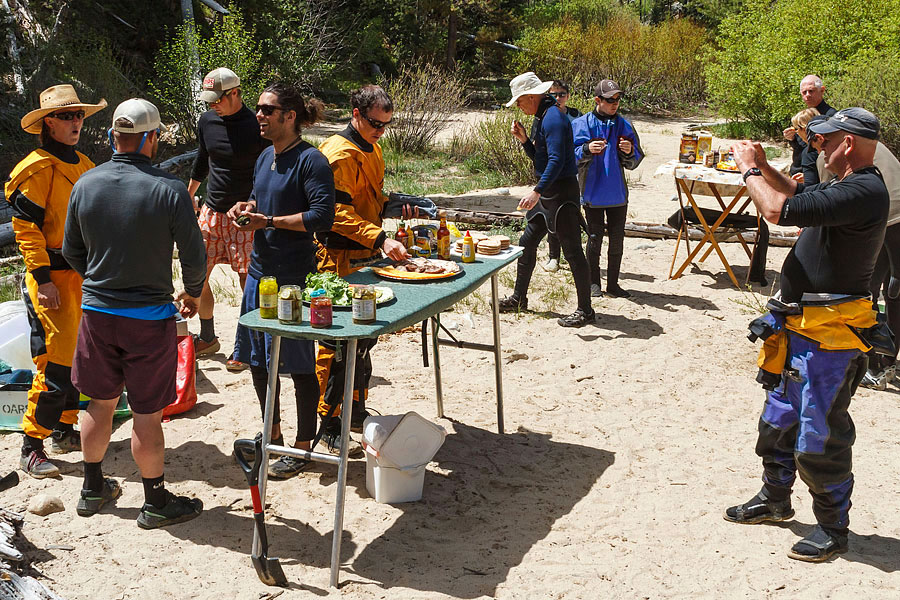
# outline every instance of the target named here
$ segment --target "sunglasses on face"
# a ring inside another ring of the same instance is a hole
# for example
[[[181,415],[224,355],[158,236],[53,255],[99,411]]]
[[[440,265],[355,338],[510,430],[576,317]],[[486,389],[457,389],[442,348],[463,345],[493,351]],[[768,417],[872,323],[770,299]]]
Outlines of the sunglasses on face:
[[[46,116],[55,118],[66,121],[77,119],[83,119],[86,114],[84,110],[79,110],[77,111],[68,111],[64,112],[52,113]]]
[[[386,122],[373,119],[368,116],[364,114],[360,113],[360,114],[374,129],[378,130],[383,129],[391,125],[392,119]]]
[[[265,116],[271,116],[276,110],[285,111],[287,110],[282,107],[273,105],[257,104],[255,108],[257,113],[261,112]]]
[[[567,92],[550,92],[549,94],[553,97],[558,99],[568,97],[569,93]]]
[[[217,100],[207,103],[211,106],[213,106],[223,101],[227,96],[231,94],[231,90],[226,90]]]
[[[607,103],[613,104],[615,103],[619,103],[622,98],[622,94],[611,98],[607,98],[601,97],[601,100]]]

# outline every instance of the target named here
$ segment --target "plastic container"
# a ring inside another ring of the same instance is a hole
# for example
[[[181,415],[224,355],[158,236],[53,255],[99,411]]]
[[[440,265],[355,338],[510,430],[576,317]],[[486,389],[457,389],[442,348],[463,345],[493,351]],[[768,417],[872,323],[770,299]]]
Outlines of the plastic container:
[[[28,370],[17,370],[0,376],[0,426],[0,431],[22,431],[21,425],[23,416],[27,407],[27,397],[32,381],[32,372]]]
[[[363,440],[367,454],[367,469],[366,486],[369,493],[377,502],[393,504],[420,500],[423,494],[425,468],[442,445],[446,434],[444,429],[412,411],[402,416],[392,415],[368,417],[364,424]]]

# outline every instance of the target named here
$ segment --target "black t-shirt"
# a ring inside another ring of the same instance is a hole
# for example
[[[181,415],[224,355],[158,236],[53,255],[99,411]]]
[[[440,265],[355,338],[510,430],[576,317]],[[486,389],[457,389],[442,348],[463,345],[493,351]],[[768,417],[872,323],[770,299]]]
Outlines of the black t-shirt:
[[[260,136],[259,125],[253,112],[245,106],[231,116],[219,117],[214,110],[207,111],[199,119],[198,128],[199,148],[190,178],[201,182],[209,175],[206,198],[203,202],[215,211],[226,212],[238,202],[247,200],[252,188],[254,167],[259,155],[271,142]]]
[[[786,302],[799,302],[804,292],[868,295],[870,281],[878,253],[882,246],[890,203],[889,194],[878,169],[873,166],[858,170],[841,180],[807,186],[800,184],[797,194],[785,201],[778,225],[804,227],[803,231],[783,264],[781,276],[782,299]]]

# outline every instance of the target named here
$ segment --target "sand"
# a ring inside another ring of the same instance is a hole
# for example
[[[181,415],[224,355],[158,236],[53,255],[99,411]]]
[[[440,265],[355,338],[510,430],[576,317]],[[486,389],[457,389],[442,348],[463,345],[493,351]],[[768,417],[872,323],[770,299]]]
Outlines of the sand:
[[[798,482],[793,498],[797,517],[781,526],[740,526],[722,520],[723,508],[752,498],[760,486],[760,463],[753,450],[764,391],[754,382],[757,347],[746,339],[746,326],[765,298],[760,293],[735,290],[715,256],[675,281],[666,279],[675,242],[627,238],[621,285],[633,292],[630,299],[596,298],[597,325],[575,330],[558,328],[554,317],[574,309],[574,295],[559,297],[569,274],[537,271],[530,300],[533,313],[501,317],[506,435],[497,435],[491,355],[447,348],[442,351],[446,419],[436,419],[432,370],[423,367],[417,331],[383,337],[375,350],[370,407],[391,415],[413,410],[447,428],[449,436],[426,473],[423,501],[393,506],[376,503],[365,490],[365,462],[352,460],[349,470],[340,592],[328,588],[336,469],[322,464],[287,482],[271,482],[267,520],[272,555],[279,556],[291,586],[278,598],[357,598],[362,599],[505,598],[894,598],[900,596],[900,550],[898,504],[896,393],[859,390],[850,410],[858,429],[850,552],[824,565],[809,565],[788,559],[784,552],[814,526],[810,497]],[[205,503],[204,515],[192,522],[156,531],[141,531],[135,524],[143,492],[129,449],[130,421],[118,425],[103,468],[122,482],[124,493],[115,505],[88,519],[74,515],[81,478],[80,453],[61,457],[62,478],[41,481],[28,478],[4,495],[2,505],[20,511],[40,491],[62,497],[67,510],[41,518],[28,513],[24,531],[33,564],[49,587],[67,599],[264,599],[280,591],[259,583],[249,559],[253,522],[246,482],[230,455],[233,439],[252,436],[261,426],[249,374],[232,374],[223,369],[238,314],[236,288],[226,272],[217,270],[217,328],[224,352],[200,361],[197,408],[166,423],[168,487],[177,493],[198,495]],[[649,156],[632,179],[629,218],[660,223],[674,210],[672,181],[652,178],[656,165],[674,155],[683,121],[634,119]],[[490,341],[489,287],[443,317],[465,340]],[[8,470],[16,467],[19,435],[0,437]],[[740,279],[748,263],[738,245],[725,247]],[[786,249],[771,248],[768,263],[770,281],[775,281]],[[289,439],[293,433],[294,411],[289,400],[282,412]],[[481,193],[496,202],[516,204],[518,189],[509,194]],[[510,268],[500,281],[507,291],[514,272]],[[291,398],[290,380],[284,380],[283,398]]]

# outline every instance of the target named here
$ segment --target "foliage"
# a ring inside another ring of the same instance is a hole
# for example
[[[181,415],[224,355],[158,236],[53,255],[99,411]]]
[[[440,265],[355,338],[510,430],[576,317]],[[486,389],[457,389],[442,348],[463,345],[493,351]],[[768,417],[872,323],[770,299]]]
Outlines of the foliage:
[[[498,173],[488,170],[477,170],[470,168],[469,162],[459,157],[451,156],[447,151],[432,151],[424,155],[402,155],[386,149],[384,155],[386,165],[384,189],[416,195],[425,196],[436,194],[444,194],[454,196],[466,193],[474,189],[487,189],[505,186],[509,183]]]
[[[567,18],[540,29],[527,29],[518,43],[529,50],[516,56],[513,62],[518,72],[533,70],[546,79],[561,79],[572,83],[572,91],[586,96],[592,94],[593,86],[603,78],[613,78],[620,84],[630,105],[650,109],[673,107],[703,101],[705,89],[700,51],[708,41],[708,34],[703,28],[686,19],[675,20],[652,26],[641,24],[636,16],[613,13],[605,22],[582,24]]]
[[[498,173],[511,185],[532,183],[536,180],[532,163],[522,149],[521,145],[510,133],[510,126],[514,119],[522,121],[526,131],[530,131],[532,118],[523,115],[517,110],[504,109],[468,128],[460,134],[454,136],[450,144],[450,154],[463,159],[468,168],[474,172],[485,172],[492,171]]]
[[[384,145],[397,152],[414,153],[423,153],[431,148],[437,135],[445,126],[450,116],[464,106],[466,99],[466,81],[457,74],[427,64],[423,66],[401,68],[399,74],[387,83],[387,90],[394,103],[393,125],[387,131],[384,137]]]
[[[868,53],[885,51],[895,47],[900,31],[900,0],[882,0],[878,2],[867,0],[780,0],[745,0],[743,10],[724,19],[720,25],[716,50],[710,53],[710,61],[706,69],[709,93],[714,106],[727,118],[748,120],[755,128],[777,135],[792,115],[803,106],[798,90],[799,82],[805,74],[814,73],[822,77],[828,87],[849,75],[848,65],[859,64]],[[827,15],[827,26],[816,27],[812,39],[807,25],[813,15]]]
[[[843,78],[835,85],[830,100],[837,106],[861,106],[875,113],[881,122],[881,141],[896,155],[900,155],[900,51],[896,47],[877,52],[861,51],[847,67]]]
[[[255,31],[246,29],[240,9],[231,4],[230,13],[214,24],[209,36],[203,36],[195,24],[183,24],[173,29],[166,42],[156,54],[154,65],[155,76],[147,84],[164,117],[173,120],[178,126],[177,136],[183,141],[195,138],[198,118],[208,108],[205,104],[197,101],[196,97],[199,92],[199,79],[214,68],[225,66],[234,71],[241,80],[242,95],[247,103],[253,105],[271,76],[269,69],[263,64],[258,45],[254,40]],[[193,48],[197,51],[199,63],[193,60]]]

